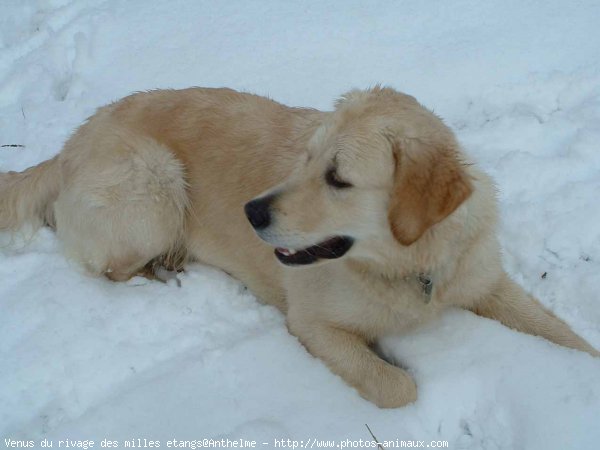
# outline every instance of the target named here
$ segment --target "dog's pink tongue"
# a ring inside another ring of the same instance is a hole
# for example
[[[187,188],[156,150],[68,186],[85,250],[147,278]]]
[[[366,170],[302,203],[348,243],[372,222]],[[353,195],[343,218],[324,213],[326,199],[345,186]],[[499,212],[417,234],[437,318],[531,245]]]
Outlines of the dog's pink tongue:
[[[296,253],[296,252],[297,251],[286,248],[277,247],[276,250],[281,254],[285,256],[290,256]]]

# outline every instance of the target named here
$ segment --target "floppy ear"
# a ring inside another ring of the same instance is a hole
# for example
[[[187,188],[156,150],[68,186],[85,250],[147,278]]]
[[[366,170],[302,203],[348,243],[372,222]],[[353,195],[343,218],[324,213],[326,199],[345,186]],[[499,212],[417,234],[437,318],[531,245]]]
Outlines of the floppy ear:
[[[395,181],[389,208],[389,222],[394,236],[402,245],[410,245],[421,237],[425,231],[448,216],[471,195],[473,188],[470,177],[466,174],[455,149],[438,148],[415,139],[407,139],[400,143],[396,142],[392,144],[396,164]]]

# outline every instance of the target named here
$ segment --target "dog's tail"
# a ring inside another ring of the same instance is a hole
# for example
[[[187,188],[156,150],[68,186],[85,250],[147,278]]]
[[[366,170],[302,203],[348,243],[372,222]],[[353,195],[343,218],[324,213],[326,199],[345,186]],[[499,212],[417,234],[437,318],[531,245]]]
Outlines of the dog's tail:
[[[31,224],[34,228],[38,228],[45,223],[54,226],[53,202],[58,195],[61,184],[61,169],[59,160],[58,156],[20,172],[0,173],[0,230],[7,230],[14,231],[26,224]]]

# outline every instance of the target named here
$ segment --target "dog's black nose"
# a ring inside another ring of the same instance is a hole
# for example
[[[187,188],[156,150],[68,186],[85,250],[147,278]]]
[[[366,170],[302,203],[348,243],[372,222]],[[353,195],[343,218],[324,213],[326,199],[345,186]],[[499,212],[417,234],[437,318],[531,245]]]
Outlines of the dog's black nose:
[[[263,229],[269,226],[271,222],[270,205],[273,199],[273,196],[265,196],[267,197],[258,198],[247,203],[244,208],[247,217],[252,226],[257,230]]]

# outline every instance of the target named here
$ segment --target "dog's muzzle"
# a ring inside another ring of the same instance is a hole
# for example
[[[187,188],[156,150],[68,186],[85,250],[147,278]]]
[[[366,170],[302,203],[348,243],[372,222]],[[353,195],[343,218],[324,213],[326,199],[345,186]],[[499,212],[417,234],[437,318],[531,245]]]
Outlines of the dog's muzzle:
[[[334,236],[314,245],[299,250],[281,247],[277,247],[274,252],[279,261],[284,264],[290,266],[295,266],[308,265],[324,259],[330,260],[339,258],[346,254],[354,244],[354,239],[347,236]],[[269,195],[249,201],[244,207],[245,214],[252,227],[256,230],[259,236],[268,242],[268,240],[264,239],[261,232],[272,224],[272,218],[270,208],[275,195]]]

